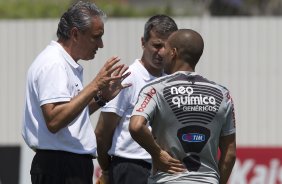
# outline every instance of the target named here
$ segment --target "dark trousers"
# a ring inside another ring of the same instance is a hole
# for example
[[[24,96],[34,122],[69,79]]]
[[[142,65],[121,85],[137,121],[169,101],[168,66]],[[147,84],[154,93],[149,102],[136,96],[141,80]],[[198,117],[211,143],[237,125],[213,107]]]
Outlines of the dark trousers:
[[[110,184],[147,184],[148,176],[149,178],[151,168],[151,164],[143,160],[132,159],[128,159],[114,156],[111,163],[109,170],[109,178]]]
[[[32,162],[30,174],[31,174],[31,178],[32,184],[93,184],[93,174],[94,168],[92,158],[94,158],[90,155],[84,155],[71,153],[62,151],[44,150],[37,150]]]

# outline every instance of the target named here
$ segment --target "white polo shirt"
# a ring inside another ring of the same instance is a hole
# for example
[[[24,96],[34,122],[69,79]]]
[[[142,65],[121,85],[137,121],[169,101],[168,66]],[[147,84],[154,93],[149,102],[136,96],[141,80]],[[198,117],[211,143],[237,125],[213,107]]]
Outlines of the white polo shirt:
[[[125,158],[134,159],[143,159],[147,161],[151,161],[151,156],[137,143],[133,140],[128,129],[130,119],[133,109],[138,98],[138,95],[141,89],[149,82],[157,78],[152,76],[140,62],[137,58],[134,63],[130,65],[128,70],[132,73],[124,80],[124,83],[131,83],[132,85],[131,87],[124,89],[112,100],[105,105],[101,110],[103,112],[112,112],[116,114],[121,117],[121,119],[115,131],[113,136],[111,149],[109,150],[108,154]]]
[[[58,42],[52,41],[39,55],[32,64],[29,69],[27,74],[26,95],[23,123],[22,135],[27,145],[33,149],[61,150],[81,154],[89,154],[96,155],[96,138],[90,120],[89,111],[87,107],[67,126],[54,134],[50,132],[47,128],[40,106],[50,103],[63,102],[69,101],[83,89],[82,81],[83,73],[83,68],[72,59],[71,57]]]

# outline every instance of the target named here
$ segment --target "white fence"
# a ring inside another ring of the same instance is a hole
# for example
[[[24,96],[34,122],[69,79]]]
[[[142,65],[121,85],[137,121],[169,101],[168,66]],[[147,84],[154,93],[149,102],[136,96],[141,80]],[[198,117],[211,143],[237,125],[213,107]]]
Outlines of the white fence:
[[[238,145],[281,145],[282,135],[280,131],[282,125],[279,115],[279,107],[282,103],[280,95],[282,91],[281,83],[282,75],[281,69],[282,47],[282,18],[212,18],[208,17],[200,18],[175,18],[180,28],[192,28],[201,33],[205,41],[205,48],[203,56],[196,70],[207,77],[224,85],[230,89],[235,102],[237,121],[237,139]],[[0,144],[17,144],[22,143],[21,133],[21,123],[23,107],[25,77],[28,67],[36,56],[52,39],[56,39],[56,31],[58,20],[1,20],[0,25],[0,53],[1,59],[0,78],[1,84],[0,97],[1,101],[0,122]],[[96,58],[92,61],[80,62],[85,68],[85,83],[93,78],[106,59],[113,55],[117,55],[122,58],[122,62],[129,64],[136,58],[141,58],[141,37],[146,19],[110,19],[105,23],[104,48],[98,51]],[[92,118],[94,126],[98,112]]]

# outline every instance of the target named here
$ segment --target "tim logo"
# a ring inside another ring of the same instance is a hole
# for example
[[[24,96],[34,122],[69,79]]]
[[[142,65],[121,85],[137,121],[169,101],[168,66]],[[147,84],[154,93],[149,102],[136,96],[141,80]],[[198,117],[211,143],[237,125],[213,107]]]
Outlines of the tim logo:
[[[198,142],[204,142],[206,139],[204,134],[194,133],[190,133],[186,134],[183,134],[182,136],[182,140],[185,142],[195,142],[193,143]]]

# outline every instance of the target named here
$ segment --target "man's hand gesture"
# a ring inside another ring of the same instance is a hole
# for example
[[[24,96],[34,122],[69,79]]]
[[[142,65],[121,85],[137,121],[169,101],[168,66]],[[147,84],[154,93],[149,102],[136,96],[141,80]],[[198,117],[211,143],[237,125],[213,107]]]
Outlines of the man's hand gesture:
[[[111,57],[105,64],[99,72],[95,78],[93,82],[96,85],[104,99],[108,101],[114,98],[121,90],[130,86],[132,85],[130,84],[122,84],[122,82],[126,77],[130,75],[130,72],[126,73],[124,72],[129,68],[123,64],[121,64],[116,66],[114,65],[120,61],[121,60],[117,57]]]

